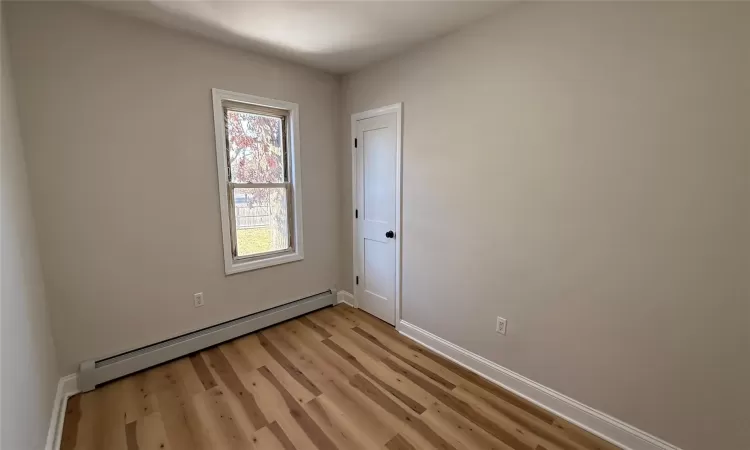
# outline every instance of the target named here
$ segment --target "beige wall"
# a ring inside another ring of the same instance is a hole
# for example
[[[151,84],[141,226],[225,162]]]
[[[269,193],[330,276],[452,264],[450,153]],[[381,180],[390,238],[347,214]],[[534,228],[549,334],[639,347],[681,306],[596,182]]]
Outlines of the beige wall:
[[[66,373],[75,371],[80,361],[137,347],[290,301],[334,287],[339,262],[337,157],[338,77],[245,52],[77,4],[28,2],[8,4],[8,27],[39,233],[39,240],[61,369]],[[303,261],[227,277],[223,271],[221,232],[210,89],[214,87],[299,103],[305,244]],[[204,292],[205,307],[193,308],[193,292]]]
[[[404,101],[403,200],[403,319],[582,402],[690,450],[744,448],[748,441],[748,381],[750,377],[748,271],[750,164],[750,4],[650,3],[544,3],[526,2],[454,35],[344,79],[342,122],[342,231],[347,237],[341,251],[340,285],[351,290],[350,147],[346,136],[350,113]],[[508,336],[495,334],[495,315],[508,319]]]
[[[0,363],[0,416],[2,420],[0,427],[0,449],[44,449],[59,375],[54,345],[51,332],[40,263],[21,138],[19,132],[16,105],[10,68],[4,23],[0,19],[2,48],[0,107],[0,288],[0,352],[2,356]],[[5,10],[4,2],[0,9]]]

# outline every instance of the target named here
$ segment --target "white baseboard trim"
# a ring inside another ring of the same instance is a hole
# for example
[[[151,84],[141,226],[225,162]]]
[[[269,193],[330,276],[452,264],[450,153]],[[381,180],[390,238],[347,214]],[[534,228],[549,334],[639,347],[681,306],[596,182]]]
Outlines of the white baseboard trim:
[[[72,396],[79,392],[77,385],[77,374],[74,373],[61,378],[58,383],[56,395],[52,411],[45,450],[59,450],[60,445],[67,401]]]
[[[337,303],[344,303],[354,308],[357,308],[354,296],[348,292],[340,289],[337,293]]]
[[[496,384],[520,396],[570,422],[626,450],[680,450],[679,448],[606,414],[594,409],[484,358],[435,335],[414,325],[402,320],[396,328],[400,333]]]

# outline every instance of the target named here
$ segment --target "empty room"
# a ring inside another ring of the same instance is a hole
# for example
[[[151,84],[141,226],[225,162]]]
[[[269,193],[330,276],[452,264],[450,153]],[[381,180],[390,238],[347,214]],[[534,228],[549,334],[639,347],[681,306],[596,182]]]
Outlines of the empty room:
[[[750,449],[750,1],[458,1],[0,0],[1,77],[0,446],[1,450],[731,450]]]

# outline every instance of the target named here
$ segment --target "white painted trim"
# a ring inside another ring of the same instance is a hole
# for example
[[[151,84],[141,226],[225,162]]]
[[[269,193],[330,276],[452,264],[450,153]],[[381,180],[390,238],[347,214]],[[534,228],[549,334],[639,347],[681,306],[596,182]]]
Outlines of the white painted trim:
[[[295,103],[228,91],[214,88],[212,94],[217,162],[218,183],[219,191],[225,271],[226,275],[238,273],[301,260],[304,258],[303,243],[301,167],[299,127],[299,105]],[[277,255],[260,256],[246,261],[235,261],[232,255],[232,243],[229,204],[227,189],[227,164],[225,144],[226,143],[224,117],[222,106],[224,100],[258,106],[274,108],[288,111],[287,141],[290,147],[288,152],[289,178],[292,185],[292,237],[294,244],[292,251]]]
[[[354,216],[354,210],[358,209],[357,198],[357,170],[356,149],[353,144],[357,135],[356,126],[357,121],[395,112],[397,116],[396,159],[396,211],[395,222],[396,256],[395,305],[394,323],[399,325],[401,318],[401,289],[402,275],[401,271],[402,255],[402,223],[401,218],[403,201],[402,194],[402,154],[403,103],[401,102],[379,108],[357,113],[351,115],[351,133],[350,140],[352,160],[352,215],[353,237],[353,288],[356,295],[357,289],[356,279],[359,264],[358,249],[358,228],[357,220]]]
[[[337,304],[344,303],[354,308],[357,308],[354,295],[348,292],[349,291],[339,290],[337,293]]]
[[[300,248],[300,251],[287,253],[277,256],[262,257],[256,260],[252,260],[243,262],[237,262],[231,261],[231,242],[230,244],[230,261],[227,266],[227,261],[225,261],[225,274],[229,275],[269,267],[276,265],[299,261],[304,259]]]
[[[489,380],[564,419],[626,450],[680,450],[679,448],[630,425],[529,379],[452,343],[414,325],[402,320],[397,328],[401,334]]]
[[[58,450],[60,446],[67,402],[70,397],[78,393],[77,382],[77,374],[74,373],[61,378],[58,383],[56,395],[53,406],[45,449],[46,450]]]

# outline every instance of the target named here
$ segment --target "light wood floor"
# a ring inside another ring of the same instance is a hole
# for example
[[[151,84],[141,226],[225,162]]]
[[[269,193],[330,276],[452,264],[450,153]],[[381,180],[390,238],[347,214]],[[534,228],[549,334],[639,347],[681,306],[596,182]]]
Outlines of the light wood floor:
[[[72,397],[67,404],[61,450],[240,449],[299,450],[316,449],[519,449],[528,450],[581,449],[613,449],[617,448],[498,387],[400,336],[393,328],[363,312],[339,304],[146,371],[110,383],[90,392]]]

